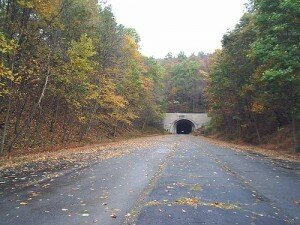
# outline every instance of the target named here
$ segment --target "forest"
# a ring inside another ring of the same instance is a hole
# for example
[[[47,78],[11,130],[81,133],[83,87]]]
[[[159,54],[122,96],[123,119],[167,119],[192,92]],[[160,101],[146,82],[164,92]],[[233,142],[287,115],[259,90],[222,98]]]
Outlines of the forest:
[[[207,112],[212,119],[205,127],[205,134],[217,134],[230,139],[240,139],[250,143],[259,144],[281,132],[288,133],[289,144],[295,151],[299,151],[300,83],[300,2],[293,0],[255,0],[249,3],[246,12],[234,29],[224,35],[221,49],[209,54],[201,52],[187,56],[182,52],[175,56],[170,53],[163,59],[156,59],[142,55],[140,51],[140,37],[134,28],[129,28],[117,23],[111,7],[94,0],[0,0],[0,154],[10,154],[14,149],[59,146],[77,142],[87,142],[120,136],[127,132],[138,130],[143,133],[150,127],[160,128],[164,112]]]
[[[118,24],[109,6],[104,6],[96,0],[50,0],[46,1],[32,0],[0,0],[0,118],[1,132],[0,153],[10,152],[15,148],[28,148],[52,146],[79,141],[114,137],[123,132],[137,127],[142,130],[149,124],[155,124],[160,122],[163,113],[162,94],[162,68],[154,59],[142,56],[139,50],[140,37],[135,30]]]
[[[210,54],[206,54],[200,51],[197,55],[193,54],[191,56],[187,57],[184,52],[180,52],[177,56],[172,56],[172,53],[168,53],[164,59],[158,60],[159,64],[164,68],[164,77],[163,81],[164,93],[166,104],[165,108],[167,112],[171,112],[176,113],[176,112],[197,113],[204,113],[207,109],[205,93],[209,76],[208,72],[209,70],[209,58]]]
[[[216,51],[211,57],[210,78],[207,93],[208,93],[209,111],[213,121],[208,129],[212,132],[219,132],[232,139],[242,139],[251,143],[261,144],[271,139],[276,142],[279,149],[289,146],[293,147],[294,151],[299,151],[300,131],[299,133],[300,105],[300,7],[300,2],[292,0],[255,0],[248,5],[248,9],[234,29],[223,36],[222,42],[223,46],[222,50]]]

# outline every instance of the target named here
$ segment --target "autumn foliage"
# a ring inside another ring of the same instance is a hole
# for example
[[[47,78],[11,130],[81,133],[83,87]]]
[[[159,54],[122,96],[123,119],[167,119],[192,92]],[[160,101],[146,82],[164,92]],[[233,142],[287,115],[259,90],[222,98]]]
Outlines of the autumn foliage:
[[[212,63],[211,68],[209,86],[207,92],[210,114],[212,118],[212,122],[209,128],[212,132],[219,132],[232,139],[242,139],[254,143],[260,144],[270,137],[279,135],[282,130],[290,131],[291,143],[295,151],[299,151],[300,87],[300,25],[299,21],[300,9],[299,1],[263,0],[255,0],[248,6],[248,12],[244,14],[236,28],[225,35],[223,39],[223,49],[215,52],[211,59]]]
[[[160,121],[162,114],[161,98],[156,97],[161,94],[162,69],[155,60],[142,56],[139,50],[139,37],[135,30],[116,23],[115,18],[109,7],[99,3],[95,0],[49,0],[45,1],[31,0],[5,0],[0,2],[0,142],[0,152],[10,152],[15,148],[23,148],[53,146],[83,140],[91,135],[99,139],[116,136],[122,131],[130,129],[134,126],[138,129],[143,129],[147,126],[157,125]]]

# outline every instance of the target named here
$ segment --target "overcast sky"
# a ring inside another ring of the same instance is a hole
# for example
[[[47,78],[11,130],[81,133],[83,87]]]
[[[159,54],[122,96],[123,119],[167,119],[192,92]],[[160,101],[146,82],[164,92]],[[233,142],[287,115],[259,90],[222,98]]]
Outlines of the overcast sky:
[[[153,56],[157,58],[163,58],[169,51],[176,55],[183,50],[186,54],[197,53],[200,51],[208,52],[212,52],[216,49],[221,47],[221,40],[224,33],[231,29],[237,24],[245,9],[244,5],[247,0],[186,0],[182,1],[176,0],[107,0],[107,3],[112,5],[112,8],[117,20],[117,22],[126,26],[135,28],[141,37],[141,50],[144,55],[149,56]]]

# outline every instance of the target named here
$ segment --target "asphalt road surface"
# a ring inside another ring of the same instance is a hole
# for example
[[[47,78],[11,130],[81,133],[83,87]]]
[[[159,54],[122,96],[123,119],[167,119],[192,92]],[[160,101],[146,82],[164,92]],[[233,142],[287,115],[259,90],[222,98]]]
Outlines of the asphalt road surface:
[[[0,225],[56,225],[101,224],[105,225],[116,224],[161,225],[202,224],[247,224],[254,225],[300,224],[300,164],[274,160],[264,156],[247,152],[236,151],[211,144],[200,138],[187,135],[168,135],[147,138],[151,143],[134,151],[93,164],[58,177],[11,193],[4,192],[0,198]]]

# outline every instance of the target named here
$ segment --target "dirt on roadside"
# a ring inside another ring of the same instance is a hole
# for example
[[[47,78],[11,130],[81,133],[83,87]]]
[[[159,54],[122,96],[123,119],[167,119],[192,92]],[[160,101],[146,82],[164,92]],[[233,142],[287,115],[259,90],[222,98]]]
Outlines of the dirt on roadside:
[[[221,147],[225,147],[230,148],[236,151],[247,151],[256,153],[272,158],[281,160],[285,160],[293,162],[300,162],[300,153],[296,153],[289,151],[279,151],[275,149],[268,149],[263,147],[251,145],[243,143],[235,143],[214,138],[202,136],[200,137],[209,142],[217,145]]]

